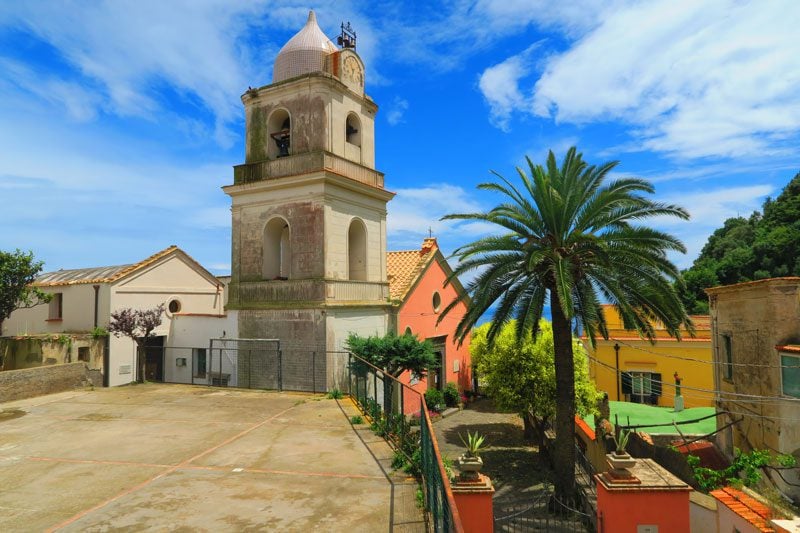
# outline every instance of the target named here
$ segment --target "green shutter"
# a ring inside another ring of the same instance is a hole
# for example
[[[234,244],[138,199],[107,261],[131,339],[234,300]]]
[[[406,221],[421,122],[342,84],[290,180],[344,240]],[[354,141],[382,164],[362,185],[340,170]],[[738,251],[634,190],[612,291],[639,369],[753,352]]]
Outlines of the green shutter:
[[[632,394],[632,383],[631,374],[627,372],[621,372],[621,390],[622,394]]]

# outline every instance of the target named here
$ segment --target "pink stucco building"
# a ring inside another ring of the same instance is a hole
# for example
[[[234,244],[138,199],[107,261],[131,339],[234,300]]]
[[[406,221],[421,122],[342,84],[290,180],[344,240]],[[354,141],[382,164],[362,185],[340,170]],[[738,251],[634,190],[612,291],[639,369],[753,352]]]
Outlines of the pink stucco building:
[[[469,335],[460,345],[454,334],[455,328],[466,311],[466,306],[461,302],[439,322],[442,310],[459,295],[464,293],[464,289],[456,277],[445,287],[445,282],[452,271],[440,250],[435,238],[426,238],[419,250],[387,252],[387,271],[391,298],[395,306],[395,321],[397,334],[412,333],[422,340],[428,339],[432,341],[440,358],[440,368],[432,372],[420,381],[406,372],[401,378],[403,382],[411,384],[416,390],[423,392],[430,388],[443,388],[446,383],[456,383],[460,391],[472,389],[472,371],[469,350]]]

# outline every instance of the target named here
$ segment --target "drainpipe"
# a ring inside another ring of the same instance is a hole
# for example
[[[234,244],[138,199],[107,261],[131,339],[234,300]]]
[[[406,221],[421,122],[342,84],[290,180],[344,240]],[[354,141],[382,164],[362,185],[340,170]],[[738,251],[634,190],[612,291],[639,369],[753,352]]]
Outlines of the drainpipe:
[[[615,343],[614,347],[615,353],[616,382],[617,390],[617,401],[621,401],[620,381],[619,358],[619,353],[620,347],[618,343]]]
[[[99,293],[100,285],[93,285],[94,291],[94,327],[97,328],[98,326],[98,319]]]

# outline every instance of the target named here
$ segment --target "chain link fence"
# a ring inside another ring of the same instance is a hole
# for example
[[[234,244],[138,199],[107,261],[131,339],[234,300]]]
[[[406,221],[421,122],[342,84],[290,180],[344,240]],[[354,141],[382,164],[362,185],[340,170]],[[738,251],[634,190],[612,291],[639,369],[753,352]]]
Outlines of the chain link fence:
[[[328,368],[339,369],[339,375],[345,370],[346,358],[338,352],[329,352],[322,348],[311,345],[294,345],[283,343],[278,339],[251,339],[218,338],[211,339],[207,347],[146,347],[146,378],[151,381],[205,385],[219,387],[232,387],[309,392],[327,392]]]

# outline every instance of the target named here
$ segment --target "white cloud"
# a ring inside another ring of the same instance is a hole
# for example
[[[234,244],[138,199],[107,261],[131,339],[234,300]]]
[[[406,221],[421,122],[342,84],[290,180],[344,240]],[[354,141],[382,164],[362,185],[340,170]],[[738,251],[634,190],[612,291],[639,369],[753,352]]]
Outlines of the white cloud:
[[[408,101],[398,96],[397,95],[392,102],[389,110],[387,114],[387,120],[389,124],[393,126],[403,122],[403,118],[405,113],[409,107]]]
[[[535,93],[529,111],[561,121],[576,123],[620,119],[632,125],[631,132],[643,148],[686,157],[760,155],[766,152],[782,152],[795,140],[800,127],[800,44],[796,36],[797,22],[800,18],[800,3],[776,0],[757,2],[674,0],[662,0],[657,2],[634,3],[624,8],[605,11],[602,24],[590,31],[567,51],[550,59],[534,88]]]
[[[687,254],[673,257],[674,262],[683,268],[688,267],[699,254],[711,233],[723,225],[726,219],[738,216],[749,217],[752,212],[760,209],[765,197],[775,191],[771,185],[747,185],[743,186],[722,188],[685,193],[677,193],[658,198],[662,202],[679,205],[688,210],[691,216],[690,221],[684,221],[674,218],[654,218],[651,224],[674,234],[683,241],[687,249]]]
[[[532,52],[537,48],[539,44],[534,44],[522,53],[511,57],[498,64],[488,68],[481,74],[478,84],[480,90],[490,107],[490,122],[501,130],[506,132],[510,131],[509,121],[513,110],[526,107],[527,98],[519,88],[519,82],[530,73]]]
[[[428,236],[429,229],[438,240],[440,247],[448,253],[458,246],[497,230],[494,225],[474,221],[440,220],[446,214],[480,212],[484,209],[473,195],[458,186],[442,183],[425,187],[400,189],[396,190],[397,195],[388,205],[387,224],[390,249],[404,248],[411,249],[418,248],[423,238]]]
[[[212,0],[203,2],[185,1],[96,2],[89,5],[68,2],[32,3],[15,3],[13,9],[0,10],[0,25],[25,29],[54,47],[72,68],[77,82],[54,84],[45,73],[45,84],[24,83],[24,88],[42,96],[55,89],[48,98],[61,100],[77,118],[89,119],[100,109],[124,116],[142,116],[155,120],[163,110],[160,92],[165,84],[189,99],[200,103],[214,115],[216,139],[224,146],[230,145],[233,134],[227,127],[231,122],[239,119],[241,111],[238,97],[261,70],[259,58],[249,57],[241,38],[249,27],[249,21],[258,19],[259,7],[256,3],[243,4]],[[97,83],[97,92],[89,98],[74,89],[85,83],[87,79]],[[23,81],[31,78],[27,72]]]

